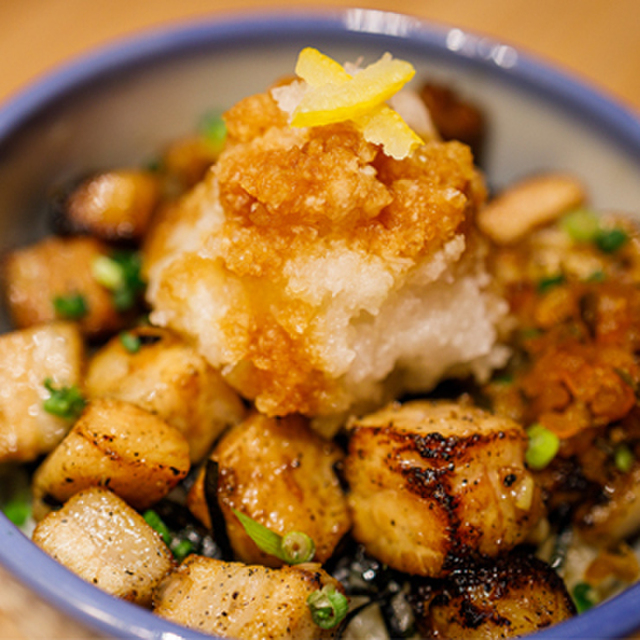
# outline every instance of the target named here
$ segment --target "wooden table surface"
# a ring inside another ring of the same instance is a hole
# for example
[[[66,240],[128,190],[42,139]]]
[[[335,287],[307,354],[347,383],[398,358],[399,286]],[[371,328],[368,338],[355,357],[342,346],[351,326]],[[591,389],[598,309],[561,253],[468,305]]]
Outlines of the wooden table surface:
[[[574,72],[628,106],[640,112],[640,39],[637,34],[640,21],[640,0],[461,0],[379,0],[354,3],[341,0],[322,2],[322,7],[355,6],[408,13],[445,25],[453,25],[485,34]],[[290,7],[317,8],[321,4],[300,0],[293,0],[277,5],[257,0],[0,0],[0,101],[4,100],[47,71],[91,48],[149,28],[212,15]],[[61,616],[36,600],[0,569],[0,640],[16,639],[93,638],[98,636]]]

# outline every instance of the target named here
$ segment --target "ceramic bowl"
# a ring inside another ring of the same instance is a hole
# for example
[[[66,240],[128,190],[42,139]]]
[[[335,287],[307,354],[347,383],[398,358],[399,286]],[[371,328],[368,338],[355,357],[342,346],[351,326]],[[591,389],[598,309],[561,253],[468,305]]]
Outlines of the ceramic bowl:
[[[341,61],[374,60],[386,51],[415,64],[418,78],[443,80],[480,105],[490,117],[490,131],[483,164],[490,185],[498,188],[521,176],[544,170],[568,170],[585,180],[595,207],[640,213],[640,122],[636,115],[580,81],[539,62],[508,45],[454,28],[438,28],[407,16],[355,8],[335,13],[274,13],[218,19],[154,31],[89,54],[41,79],[0,109],[0,251],[32,241],[45,231],[43,211],[46,191],[51,184],[93,169],[145,162],[169,141],[191,131],[204,112],[228,107],[242,97],[263,90],[274,78],[291,73],[299,50],[309,44]],[[61,610],[112,637],[164,640],[211,638],[164,621],[145,610],[102,593],[51,560],[0,514],[0,563],[35,592]],[[576,639],[621,637],[640,627],[640,584],[600,606],[535,637]]]

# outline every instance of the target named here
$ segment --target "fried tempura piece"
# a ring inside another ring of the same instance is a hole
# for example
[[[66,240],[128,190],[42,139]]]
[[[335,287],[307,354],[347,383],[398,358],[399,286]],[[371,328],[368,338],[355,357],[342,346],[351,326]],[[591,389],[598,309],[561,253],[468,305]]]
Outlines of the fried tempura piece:
[[[486,193],[468,148],[460,143],[429,142],[403,161],[392,159],[364,138],[350,122],[300,129],[289,128],[286,116],[268,92],[245,99],[225,114],[230,139],[216,166],[196,188],[160,220],[146,247],[146,268],[153,321],[186,335],[244,396],[255,401],[259,410],[269,415],[301,413],[311,416],[335,416],[364,400],[378,405],[391,393],[409,387],[430,388],[446,373],[458,371],[482,373],[503,359],[495,347],[497,322],[505,310],[497,297],[487,291],[487,280],[471,220]]]

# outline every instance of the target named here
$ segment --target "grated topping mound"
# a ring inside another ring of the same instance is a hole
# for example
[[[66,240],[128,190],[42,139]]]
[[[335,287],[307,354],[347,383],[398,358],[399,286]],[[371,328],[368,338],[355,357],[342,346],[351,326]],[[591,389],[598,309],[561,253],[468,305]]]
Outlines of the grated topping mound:
[[[145,255],[153,322],[172,328],[189,338],[234,387],[267,415],[305,414],[326,425],[346,411],[362,405],[375,406],[402,389],[429,389],[446,374],[474,372],[481,377],[505,358],[496,345],[497,327],[506,310],[501,300],[488,289],[481,244],[474,231],[474,214],[485,198],[485,188],[467,146],[456,142],[429,141],[401,161],[384,153],[380,146],[366,140],[357,125],[350,121],[294,129],[270,91],[244,99],[224,114],[229,132],[227,146],[213,168],[196,188],[163,215],[147,245]]]

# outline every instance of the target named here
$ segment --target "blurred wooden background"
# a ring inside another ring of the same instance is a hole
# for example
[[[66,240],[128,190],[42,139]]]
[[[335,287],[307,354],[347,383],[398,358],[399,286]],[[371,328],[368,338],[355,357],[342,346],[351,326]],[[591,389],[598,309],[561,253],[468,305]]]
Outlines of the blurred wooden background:
[[[516,47],[574,73],[640,112],[640,0],[449,0],[371,0],[357,3],[338,0],[316,3],[305,0],[294,0],[276,5],[258,0],[0,0],[0,101],[4,100],[47,71],[93,47],[157,26],[223,14],[295,7],[304,9],[352,6],[409,13],[438,23],[476,31]],[[51,610],[14,582],[0,568],[0,640],[44,640],[98,637]]]
[[[258,0],[0,0],[0,100],[50,68],[92,47],[150,27],[207,16],[213,13],[248,12],[276,7],[321,7],[357,6],[408,13],[441,23],[474,30],[515,45],[575,72],[640,110],[640,39],[637,34],[640,17],[640,0],[475,0],[371,0],[358,2],[346,0],[326,0],[322,3],[305,0],[280,1],[280,5]]]

